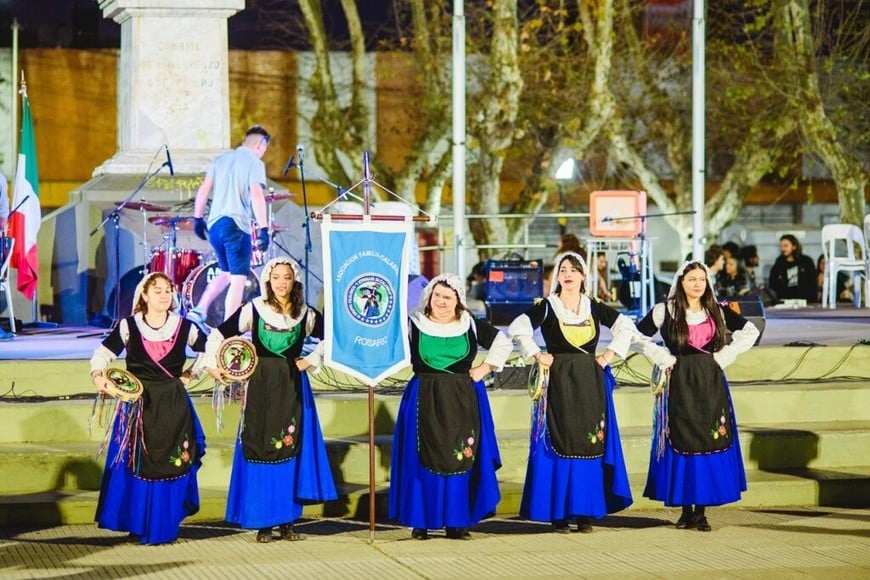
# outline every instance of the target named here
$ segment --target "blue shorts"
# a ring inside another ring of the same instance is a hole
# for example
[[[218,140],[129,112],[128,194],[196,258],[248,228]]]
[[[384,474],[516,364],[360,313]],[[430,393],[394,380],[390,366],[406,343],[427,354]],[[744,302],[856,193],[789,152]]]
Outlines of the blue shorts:
[[[214,251],[221,271],[228,272],[232,275],[242,275],[246,276],[250,273],[252,253],[252,242],[250,234],[239,229],[233,219],[228,217],[223,217],[209,228],[209,241]]]

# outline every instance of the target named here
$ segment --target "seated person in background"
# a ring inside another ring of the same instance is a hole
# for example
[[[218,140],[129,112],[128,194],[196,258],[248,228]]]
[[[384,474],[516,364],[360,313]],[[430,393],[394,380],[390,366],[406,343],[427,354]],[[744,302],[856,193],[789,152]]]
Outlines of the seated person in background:
[[[554,269],[554,265],[550,264],[543,267],[543,280],[542,282],[543,296],[549,296],[551,283],[552,273]]]
[[[790,299],[804,299],[809,303],[817,301],[817,275],[815,265],[811,258],[803,254],[801,244],[794,235],[786,234],[780,238],[780,255],[772,266],[769,276],[769,287],[775,294],[779,301]]]
[[[730,256],[725,259],[725,268],[720,272],[716,278],[716,293],[718,297],[732,297],[746,295],[749,291],[750,287],[746,276],[746,272],[739,264],[738,259],[734,256]]]
[[[838,272],[836,283],[836,293],[837,301],[848,302],[854,301],[853,295],[850,289],[851,281],[849,274],[845,272]],[[820,254],[816,262],[817,278],[817,301],[822,302],[822,296],[824,280],[826,273],[826,260],[824,254]]]
[[[574,252],[580,254],[585,260],[587,256],[586,248],[583,247],[578,237],[574,234],[562,234],[560,238],[560,242],[556,252],[557,256],[566,252]]]
[[[759,298],[762,302],[764,306],[771,306],[776,304],[777,300],[773,292],[768,289],[762,279],[760,283],[756,275],[760,263],[756,245],[748,245],[741,248],[738,254],[740,266],[742,266],[748,287],[746,295]]]
[[[732,241],[729,241],[721,245],[726,260],[730,257],[737,257],[740,250],[740,248],[738,244]]]
[[[468,291],[468,298],[482,301],[486,299],[486,262],[481,261],[475,264],[466,280]]]
[[[759,259],[756,245],[748,245],[741,248],[738,254],[738,258],[742,264],[750,291],[758,290],[758,285],[755,272],[759,265]]]
[[[597,255],[596,265],[597,273],[597,285],[596,296],[600,299],[607,302],[612,300],[611,294],[609,288],[609,274],[607,258],[606,254],[601,253]]]
[[[708,268],[713,279],[715,280],[718,275],[724,268],[725,263],[724,254],[722,247],[718,245],[711,245],[705,253],[705,264]]]

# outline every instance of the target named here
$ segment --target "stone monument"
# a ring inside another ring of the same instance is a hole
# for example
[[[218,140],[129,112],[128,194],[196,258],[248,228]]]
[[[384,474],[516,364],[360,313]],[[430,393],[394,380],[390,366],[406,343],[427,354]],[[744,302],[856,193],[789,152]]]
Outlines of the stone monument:
[[[121,27],[121,44],[118,80],[118,153],[96,169],[94,174],[142,174],[163,145],[171,150],[175,172],[183,174],[201,173],[213,157],[230,146],[228,47],[227,19],[245,6],[245,0],[100,0],[103,16],[117,21]]]
[[[231,147],[228,57],[228,18],[245,7],[245,0],[98,0],[104,16],[122,25],[118,81],[118,151],[95,170],[91,180],[70,192],[69,204],[52,214],[55,235],[51,266],[54,320],[68,324],[85,324],[87,311],[114,316],[113,294],[128,295],[154,254],[166,250],[169,238],[188,251],[206,253],[210,247],[187,231],[153,223],[161,217],[191,217],[195,193],[211,160]],[[117,220],[107,220],[101,231],[97,229],[116,206],[136,192],[131,201],[138,205],[120,212]],[[169,154],[175,175],[169,173]],[[283,187],[275,186],[275,192],[287,192]]]

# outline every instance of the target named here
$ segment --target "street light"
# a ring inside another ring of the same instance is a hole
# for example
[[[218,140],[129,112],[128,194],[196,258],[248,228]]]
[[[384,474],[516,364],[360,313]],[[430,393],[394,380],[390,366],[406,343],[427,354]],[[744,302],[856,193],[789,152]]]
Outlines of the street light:
[[[566,190],[568,182],[574,181],[576,173],[576,163],[574,157],[569,157],[560,164],[555,174],[555,178],[557,181],[557,189],[559,197],[561,212],[564,213],[567,211],[566,204]],[[563,215],[558,218],[560,230],[560,235],[565,235],[567,228],[567,218]]]

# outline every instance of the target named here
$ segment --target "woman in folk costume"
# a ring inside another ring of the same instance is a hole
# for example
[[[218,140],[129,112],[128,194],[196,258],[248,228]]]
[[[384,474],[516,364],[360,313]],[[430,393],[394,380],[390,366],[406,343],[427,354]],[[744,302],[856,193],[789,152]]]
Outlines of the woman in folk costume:
[[[412,537],[419,540],[428,539],[428,530],[445,528],[449,539],[470,539],[469,528],[494,511],[501,498],[495,472],[501,465],[490,407],[482,379],[491,372],[500,371],[513,347],[507,336],[488,323],[473,318],[466,306],[464,281],[456,274],[442,274],[430,280],[422,295],[420,305],[410,316],[409,328],[413,377],[405,389],[397,416],[393,440],[389,500],[389,517],[413,528]],[[481,365],[473,367],[479,346],[489,350]]]
[[[538,363],[550,368],[547,392],[536,402],[533,411],[529,459],[520,510],[521,518],[551,522],[556,533],[569,533],[570,520],[576,520],[578,532],[592,532],[591,520],[627,508],[632,502],[613,402],[615,383],[609,365],[615,355],[625,356],[633,339],[641,339],[630,320],[596,298],[592,300],[586,293],[587,264],[580,254],[568,251],[556,257],[553,283],[548,297],[535,303],[528,312],[516,318],[509,327],[508,334],[517,341],[524,356],[534,356]],[[603,354],[596,356],[601,324],[610,327],[613,337]],[[548,352],[542,352],[532,336],[539,327]]]
[[[638,325],[639,331],[650,337],[660,331],[665,347],[644,342],[642,351],[669,374],[669,383],[663,393],[657,396],[655,425],[650,463],[644,496],[683,509],[676,528],[710,531],[711,527],[706,518],[705,507],[738,501],[747,488],[734,411],[727,381],[723,369],[754,344],[760,333],[753,324],[726,307],[721,307],[716,301],[711,274],[703,263],[689,261],[677,271],[666,302],[655,305]],[[725,343],[726,330],[731,332],[731,343]]]
[[[226,520],[247,529],[258,529],[256,540],[262,543],[272,541],[272,528],[278,526],[281,539],[294,541],[305,538],[294,530],[293,523],[300,518],[304,504],[337,499],[337,494],[327,457],[325,445],[306,370],[320,367],[322,343],[305,358],[300,357],[306,336],[323,338],[323,322],[321,313],[305,304],[298,263],[289,258],[279,256],[264,266],[260,279],[260,296],[241,307],[209,335],[203,366],[215,379],[224,380],[223,372],[216,368],[216,355],[223,340],[250,331],[259,361],[247,385],[234,457],[227,501]]]
[[[96,350],[90,361],[92,382],[100,392],[106,393],[111,381],[104,375],[106,367],[126,349],[126,367],[144,386],[143,395],[134,403],[120,403],[128,412],[119,412],[113,425],[101,487],[96,516],[99,527],[119,531],[127,531],[144,544],[159,544],[173,541],[178,537],[181,520],[199,510],[197,475],[205,449],[204,433],[185,387],[192,372],[183,370],[187,345],[201,352],[205,347],[205,337],[189,322],[174,312],[176,293],[169,278],[161,273],[152,273],[145,276],[135,290],[133,315],[122,320]]]

